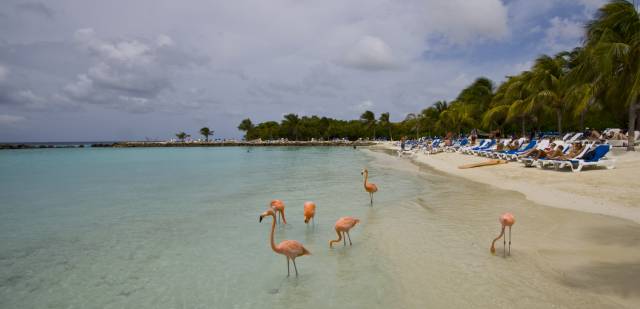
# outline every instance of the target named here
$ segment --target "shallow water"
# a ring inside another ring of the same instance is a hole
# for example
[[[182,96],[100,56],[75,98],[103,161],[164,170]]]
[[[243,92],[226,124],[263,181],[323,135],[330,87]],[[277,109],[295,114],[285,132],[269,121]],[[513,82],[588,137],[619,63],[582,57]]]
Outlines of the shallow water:
[[[632,304],[640,297],[639,288],[597,278],[613,274],[628,261],[622,272],[631,280],[640,273],[638,250],[626,249],[640,245],[640,230],[636,225],[616,219],[542,207],[526,201],[520,195],[483,186],[422,168],[386,155],[344,148],[164,148],[156,149],[75,149],[0,151],[0,308],[254,308],[309,307],[313,308],[412,307],[521,307],[598,308]],[[258,216],[275,197],[285,201],[288,225],[276,228],[276,240],[297,239],[314,254],[297,259],[300,277],[286,277],[286,259],[272,252],[268,243],[270,220],[258,223]],[[505,259],[488,254],[489,241],[499,233],[498,216],[505,209],[516,213],[511,257]],[[595,241],[602,248],[621,252],[620,263],[598,268],[591,260],[567,264],[565,257],[590,246]],[[333,224],[337,218],[350,214],[363,220],[351,233],[354,246],[328,249],[328,241],[334,237]],[[370,208],[367,193],[362,189],[361,168],[367,166],[372,180],[381,188]],[[308,199],[318,204],[317,225],[305,226],[301,206]],[[574,219],[608,231],[591,235]],[[611,242],[617,233],[624,233],[627,243]]]

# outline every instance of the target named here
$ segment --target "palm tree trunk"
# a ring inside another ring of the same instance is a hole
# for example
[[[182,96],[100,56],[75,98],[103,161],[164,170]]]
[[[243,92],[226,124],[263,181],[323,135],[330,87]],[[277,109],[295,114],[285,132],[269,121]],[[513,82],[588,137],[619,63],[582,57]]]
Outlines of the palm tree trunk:
[[[629,111],[628,134],[627,132],[628,138],[628,140],[627,151],[635,151],[635,126],[638,108],[640,108],[640,101],[634,104],[630,104]]]
[[[523,115],[521,124],[522,126],[522,137],[525,137],[526,135],[525,121],[525,117]]]
[[[559,108],[558,110],[556,110],[557,115],[558,127],[558,134],[562,134],[562,112]]]
[[[584,126],[585,117],[586,113],[586,109],[582,111],[580,117],[580,127],[581,131],[584,131],[585,127]]]
[[[389,127],[389,135],[390,141],[393,141],[392,134],[391,127]]]

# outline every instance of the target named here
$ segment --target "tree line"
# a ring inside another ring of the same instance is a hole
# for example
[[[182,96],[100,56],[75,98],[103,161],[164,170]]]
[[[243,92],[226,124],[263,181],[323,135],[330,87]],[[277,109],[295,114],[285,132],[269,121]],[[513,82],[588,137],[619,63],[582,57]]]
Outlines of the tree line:
[[[583,130],[587,127],[600,129],[611,127],[629,129],[629,150],[633,150],[634,131],[640,124],[640,17],[634,5],[626,0],[613,0],[601,7],[593,20],[589,21],[585,27],[585,39],[581,46],[552,55],[540,55],[530,69],[513,76],[507,76],[505,81],[496,86],[489,78],[481,77],[465,88],[451,102],[439,101],[417,113],[408,114],[403,121],[393,123],[389,121],[389,113],[383,113],[376,119],[374,112],[366,111],[357,120],[341,120],[324,117],[287,114],[280,122],[268,121],[254,125],[250,119],[243,119],[238,128],[245,132],[245,139],[271,139],[286,138],[292,140],[347,138],[353,140],[360,138],[396,138],[400,136],[441,136],[449,132],[456,134],[467,132],[474,128],[486,131],[500,130],[500,132],[525,135],[530,131],[555,131],[559,132]]]

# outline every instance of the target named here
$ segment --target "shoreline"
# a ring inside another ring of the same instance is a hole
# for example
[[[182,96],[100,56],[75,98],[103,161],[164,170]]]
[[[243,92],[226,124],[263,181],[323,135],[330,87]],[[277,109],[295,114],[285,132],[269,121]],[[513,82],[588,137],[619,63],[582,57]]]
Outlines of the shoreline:
[[[352,147],[373,146],[377,145],[377,142],[365,141],[241,141],[187,142],[157,142],[124,142],[102,143],[81,143],[69,145],[60,145],[52,143],[31,144],[27,143],[0,143],[0,150],[31,149],[46,149],[69,148],[155,148],[178,147],[251,147],[285,147],[289,146],[296,147],[317,147],[321,146],[332,147]]]
[[[405,158],[409,158],[414,164],[422,164],[441,172],[498,188],[518,192],[524,195],[526,199],[539,204],[547,206],[609,216],[629,220],[640,225],[640,197],[637,193],[637,182],[634,178],[640,173],[640,154],[623,152],[616,154],[612,152],[611,157],[616,159],[616,168],[612,170],[602,169],[592,169],[577,173],[566,171],[544,170],[537,168],[525,168],[520,162],[510,162],[506,164],[470,169],[457,169],[461,165],[486,161],[488,158],[456,153],[441,153],[429,155],[422,153],[417,153]],[[396,151],[395,147],[389,143],[385,143],[370,148],[375,149],[382,149]]]

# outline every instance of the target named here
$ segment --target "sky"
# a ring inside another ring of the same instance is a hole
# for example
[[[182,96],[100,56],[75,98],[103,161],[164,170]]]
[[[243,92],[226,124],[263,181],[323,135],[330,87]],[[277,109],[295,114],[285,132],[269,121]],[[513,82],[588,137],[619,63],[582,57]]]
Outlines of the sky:
[[[578,46],[583,38],[583,27],[605,0],[407,0],[401,1],[379,0],[226,0],[126,0],[95,1],[81,0],[17,1],[2,0],[0,7],[0,142],[93,141],[168,139],[181,130],[196,136],[201,127],[206,126],[215,131],[214,138],[238,138],[243,134],[236,128],[242,119],[249,118],[255,123],[270,120],[280,121],[285,114],[318,115],[344,119],[356,119],[365,110],[390,113],[392,121],[401,121],[408,113],[420,111],[439,100],[453,100],[462,88],[484,75],[497,83],[530,67],[534,59],[541,54],[552,54]]]

